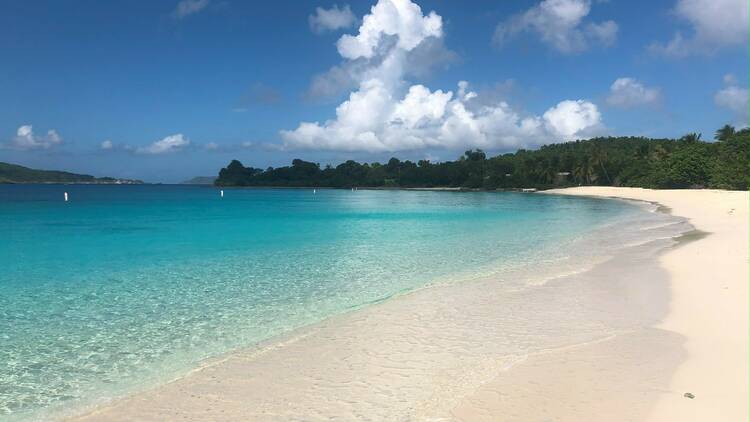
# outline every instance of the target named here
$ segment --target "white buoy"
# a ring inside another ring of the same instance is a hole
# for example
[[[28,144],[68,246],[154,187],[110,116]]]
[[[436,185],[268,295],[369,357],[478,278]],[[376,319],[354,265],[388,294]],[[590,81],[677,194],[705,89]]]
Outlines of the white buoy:
[[[222,190],[220,190],[220,195],[223,199],[224,195],[224,191]]]
[[[64,200],[66,203],[69,199],[68,194],[67,192],[64,192]]]
[[[316,193],[316,189],[314,189],[313,191],[314,195]]]

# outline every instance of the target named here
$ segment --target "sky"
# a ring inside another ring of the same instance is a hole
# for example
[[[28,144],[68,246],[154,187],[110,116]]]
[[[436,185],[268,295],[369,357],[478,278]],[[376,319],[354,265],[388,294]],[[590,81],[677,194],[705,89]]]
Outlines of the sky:
[[[727,123],[742,127],[748,123],[748,2],[744,0],[666,0],[662,1],[588,0],[498,1],[411,0],[255,2],[235,0],[48,1],[8,0],[0,8],[0,161],[40,168],[171,183],[197,176],[214,175],[233,158],[258,168],[287,165],[295,158],[334,165],[349,159],[384,162],[393,155],[403,159],[453,160],[468,148],[481,148],[493,154],[557,142],[611,135],[674,137],[697,131],[710,141],[716,129]]]

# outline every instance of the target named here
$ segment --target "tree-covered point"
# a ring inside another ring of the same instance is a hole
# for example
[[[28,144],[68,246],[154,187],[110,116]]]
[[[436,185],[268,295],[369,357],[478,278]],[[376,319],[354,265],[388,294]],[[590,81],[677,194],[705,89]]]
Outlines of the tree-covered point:
[[[91,175],[71,173],[70,172],[33,169],[18,165],[0,162],[0,183],[64,183],[87,184],[142,184],[141,180],[119,179],[109,177],[96,177]]]
[[[587,140],[547,145],[535,150],[521,150],[488,158],[482,150],[467,151],[456,161],[433,163],[427,160],[407,161],[392,158],[385,164],[375,162],[362,164],[349,160],[335,167],[329,166],[322,168],[316,163],[295,159],[291,166],[265,169],[246,168],[237,159],[221,170],[215,184],[221,186],[318,187],[454,187],[484,189],[544,188],[578,185],[605,185],[659,188],[710,188],[747,190],[749,181],[748,150],[750,129],[737,130],[728,125],[716,132],[716,142],[703,142],[700,134],[691,133],[679,139],[655,139],[640,137],[604,137]]]

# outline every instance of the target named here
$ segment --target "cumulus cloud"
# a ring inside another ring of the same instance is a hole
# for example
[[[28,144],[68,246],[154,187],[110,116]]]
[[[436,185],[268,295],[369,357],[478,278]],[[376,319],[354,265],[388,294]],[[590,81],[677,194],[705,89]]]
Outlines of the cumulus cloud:
[[[625,108],[656,103],[661,99],[661,91],[657,88],[650,88],[645,86],[636,79],[629,77],[623,77],[615,80],[610,87],[610,91],[606,100],[609,105],[616,107],[621,107]]]
[[[369,58],[362,57],[352,60],[347,60],[339,65],[334,66],[325,72],[314,76],[308,90],[305,94],[305,98],[309,100],[317,100],[331,98],[337,98],[356,88],[361,80],[366,77],[368,73],[382,65],[386,54],[379,54]],[[413,49],[402,52],[401,62],[399,71],[406,77],[412,77],[423,78],[429,76],[435,67],[445,67],[459,60],[457,54],[445,47],[442,38],[428,37]],[[385,50],[390,48],[394,37],[387,37],[383,42]]]
[[[48,130],[45,136],[35,135],[32,125],[22,125],[17,129],[15,138],[14,136],[11,141],[9,146],[12,148],[22,150],[47,149],[62,144],[63,140],[55,130]]]
[[[407,0],[392,0],[390,1],[380,1],[371,9],[371,13],[365,16],[356,36],[347,34],[343,35],[337,42],[337,48],[340,55],[346,59],[371,58],[376,54],[376,49],[381,46],[381,40],[387,37],[395,37],[395,48],[404,51],[410,51],[417,47],[422,41],[429,37],[442,38],[442,18],[433,11],[426,16],[422,15],[421,9],[418,5]]]
[[[101,142],[100,147],[102,150],[112,150],[114,147],[114,143],[110,140],[103,140],[105,141]]]
[[[383,78],[417,77],[422,78],[430,75],[431,70],[439,66],[447,66],[457,60],[457,55],[444,46],[442,38],[442,18],[433,13],[432,17],[423,15],[418,5],[404,0],[378,2],[363,19],[358,35],[344,35],[337,41],[337,48],[344,59],[341,64],[331,67],[328,71],[314,76],[305,98],[314,101],[339,98],[357,88],[360,82],[372,76],[374,72],[380,72]],[[432,36],[418,35],[422,32],[435,31],[434,22],[439,22],[440,31]],[[363,54],[356,53],[356,49],[362,50]],[[410,42],[406,49],[402,47]]]
[[[176,152],[181,150],[190,145],[190,141],[182,134],[174,134],[166,137],[149,145],[142,147],[135,148],[135,152],[139,154],[148,154],[155,155]]]
[[[434,148],[459,148],[468,147],[497,148],[527,146],[553,140],[567,140],[587,137],[604,130],[596,104],[583,100],[563,101],[546,111],[542,116],[524,115],[513,109],[504,101],[485,102],[462,80],[454,91],[433,90],[421,84],[408,85],[406,78],[409,74],[411,54],[428,43],[435,43],[443,37],[442,18],[434,12],[423,14],[420,7],[408,0],[380,0],[363,19],[357,35],[343,35],[336,45],[345,62],[339,68],[357,67],[357,72],[347,72],[354,90],[335,110],[336,117],[324,122],[302,122],[295,130],[282,130],[280,134],[286,148],[298,148],[377,152]]]
[[[593,22],[583,22],[591,9],[591,0],[545,0],[531,8],[498,24],[493,37],[493,43],[501,47],[520,33],[527,32],[536,34],[542,42],[562,53],[568,54],[581,52],[596,44],[610,47],[616,40],[618,31],[618,26],[615,22],[610,20],[597,23]]]
[[[581,100],[574,101],[570,100],[564,100],[548,110],[542,115],[548,132],[565,140],[571,140],[577,138],[583,138],[592,136],[601,130],[601,115],[596,105],[587,101]]]
[[[209,4],[211,0],[181,0],[177,5],[171,15],[177,19],[183,19],[189,16],[197,13],[205,9]]]
[[[737,81],[734,75],[729,74],[724,77],[725,87],[714,94],[714,101],[717,106],[731,110],[742,126],[747,126],[748,110],[748,97],[749,99],[748,89],[737,86]]]
[[[317,7],[315,13],[309,16],[308,20],[311,30],[316,33],[321,33],[327,31],[333,31],[352,27],[356,22],[356,17],[352,12],[349,5],[345,5],[341,8],[334,4],[330,9],[325,9],[321,7]]]
[[[683,57],[693,54],[706,54],[725,47],[740,46],[747,49],[749,18],[750,11],[747,0],[678,0],[673,13],[682,20],[688,23],[691,28],[690,33],[686,35],[679,31],[675,32],[671,40],[665,43],[655,42],[649,46],[650,52],[670,57]]]

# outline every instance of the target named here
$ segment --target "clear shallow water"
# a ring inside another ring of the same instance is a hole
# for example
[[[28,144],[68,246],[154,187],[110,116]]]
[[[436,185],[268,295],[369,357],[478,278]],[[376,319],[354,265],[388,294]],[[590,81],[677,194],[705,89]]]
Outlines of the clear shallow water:
[[[0,419],[32,418],[55,409],[90,403],[179,375],[204,359],[433,282],[490,275],[513,266],[552,264],[575,252],[559,247],[599,228],[644,214],[642,209],[624,202],[528,194],[403,191],[289,190],[226,190],[223,200],[214,188],[181,186],[16,186],[0,186]],[[71,202],[62,202],[62,191],[70,192]]]

